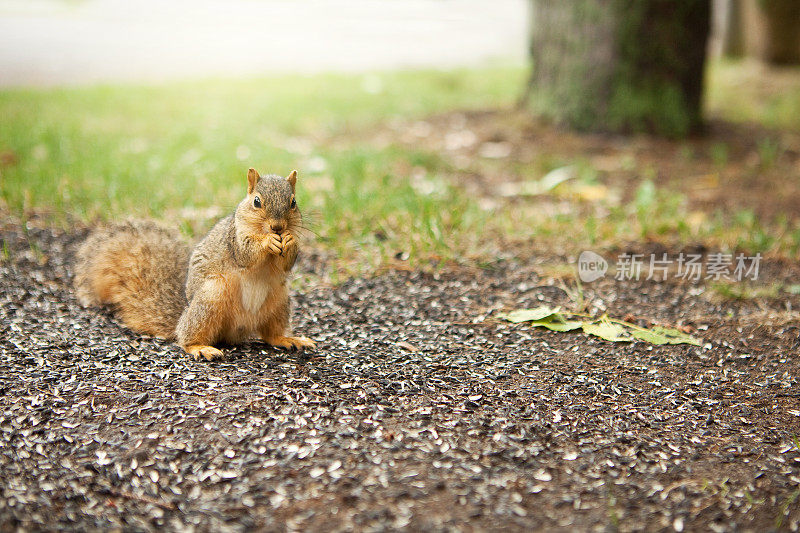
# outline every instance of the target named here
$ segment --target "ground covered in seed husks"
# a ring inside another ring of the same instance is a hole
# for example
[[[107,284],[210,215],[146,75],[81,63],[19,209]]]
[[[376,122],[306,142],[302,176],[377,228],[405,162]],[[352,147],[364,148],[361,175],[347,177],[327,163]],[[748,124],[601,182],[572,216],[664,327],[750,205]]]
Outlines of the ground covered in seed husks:
[[[251,530],[603,530],[797,530],[800,523],[800,330],[794,312],[800,301],[790,293],[735,301],[712,299],[703,285],[605,280],[584,287],[586,306],[632,320],[684,327],[703,339],[703,347],[612,343],[578,333],[560,334],[497,321],[498,311],[544,304],[571,306],[571,295],[547,278],[548,265],[566,259],[550,258],[498,262],[483,270],[455,268],[437,274],[397,270],[331,287],[308,287],[295,296],[295,329],[319,341],[319,351],[301,356],[254,344],[230,350],[230,361],[197,363],[169,343],[132,334],[105,313],[80,308],[71,292],[70,253],[82,230],[64,232],[30,221],[25,228],[8,219],[0,226],[4,249],[0,280],[0,529]],[[799,279],[797,265],[764,262],[763,279],[786,283]],[[318,254],[308,253],[298,267],[310,273],[325,266]]]

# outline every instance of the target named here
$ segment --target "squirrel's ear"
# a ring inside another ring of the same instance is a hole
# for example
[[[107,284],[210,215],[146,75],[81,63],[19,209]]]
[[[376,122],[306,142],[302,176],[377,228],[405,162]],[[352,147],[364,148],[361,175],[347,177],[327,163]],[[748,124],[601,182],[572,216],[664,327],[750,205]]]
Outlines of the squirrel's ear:
[[[288,177],[286,178],[287,180],[290,184],[293,192],[295,191],[295,187],[297,179],[297,172],[296,170],[292,170]]]
[[[254,168],[250,168],[247,175],[248,183],[248,194],[252,194],[255,188],[255,186],[260,177],[258,173]]]

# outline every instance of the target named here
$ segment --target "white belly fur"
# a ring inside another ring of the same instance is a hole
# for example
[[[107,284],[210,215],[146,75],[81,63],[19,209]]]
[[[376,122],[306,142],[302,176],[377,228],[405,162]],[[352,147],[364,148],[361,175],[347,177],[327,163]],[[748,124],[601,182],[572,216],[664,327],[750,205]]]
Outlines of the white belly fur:
[[[241,275],[240,282],[241,302],[244,310],[253,315],[257,314],[263,303],[269,294],[272,287],[265,277],[265,273],[260,271],[249,273],[245,273]]]

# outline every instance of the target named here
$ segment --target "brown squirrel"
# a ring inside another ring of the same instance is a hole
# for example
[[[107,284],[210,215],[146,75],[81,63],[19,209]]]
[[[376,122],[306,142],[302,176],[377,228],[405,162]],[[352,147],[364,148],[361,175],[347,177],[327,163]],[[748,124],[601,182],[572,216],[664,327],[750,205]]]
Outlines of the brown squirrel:
[[[115,310],[124,325],[137,332],[177,341],[195,359],[216,360],[224,357],[223,352],[212,345],[222,342],[237,344],[256,334],[268,344],[289,349],[315,348],[314,342],[306,337],[291,336],[287,275],[294,264],[298,253],[298,234],[302,218],[295,199],[296,170],[286,178],[275,175],[261,176],[251,167],[247,175],[247,195],[238,205],[234,213],[219,221],[191,252],[175,232],[150,221],[131,221],[93,231],[77,251],[75,284],[78,298],[83,305],[109,305]]]

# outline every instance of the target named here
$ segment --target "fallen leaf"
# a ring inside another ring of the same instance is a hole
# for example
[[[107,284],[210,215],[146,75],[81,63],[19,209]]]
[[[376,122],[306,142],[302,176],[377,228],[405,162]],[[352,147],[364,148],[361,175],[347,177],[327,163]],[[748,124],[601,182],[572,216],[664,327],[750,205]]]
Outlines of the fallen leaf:
[[[621,325],[609,322],[607,319],[596,323],[587,323],[582,326],[583,331],[591,335],[593,335],[612,342],[629,342],[632,340],[631,336],[625,328]]]
[[[539,180],[516,183],[507,183],[500,187],[500,194],[507,197],[520,196],[532,196],[541,195],[550,192],[563,182],[573,179],[578,176],[575,167],[571,166],[566,166],[557,168],[551,171]]]
[[[601,184],[580,184],[574,188],[574,193],[582,200],[589,202],[594,202],[607,199],[612,191],[609,188]]]
[[[579,329],[584,325],[584,321],[564,320],[562,315],[556,314],[552,316],[563,319],[561,320],[557,320],[553,319],[549,320],[540,320],[531,322],[531,326],[536,327],[543,327],[555,332],[566,332]]]
[[[559,312],[561,307],[552,308],[548,306],[540,306],[540,307],[529,309],[521,309],[498,315],[501,318],[513,323],[518,323],[532,321],[540,321]]]
[[[669,344],[689,344],[697,346],[701,345],[699,340],[691,336],[676,329],[666,328],[656,326],[649,330],[639,329],[635,329],[631,331],[631,335],[636,338],[656,345]]]
[[[513,323],[529,322],[532,327],[542,327],[557,332],[566,332],[581,329],[586,333],[611,342],[630,342],[636,339],[657,345],[670,344],[686,344],[701,346],[700,340],[681,330],[656,326],[649,329],[639,327],[628,322],[611,319],[605,315],[598,319],[593,318],[578,320],[571,317],[583,317],[567,312],[560,312],[560,307],[541,306],[533,309],[521,309],[498,315],[498,317]],[[632,315],[626,315],[626,319],[631,319]]]

